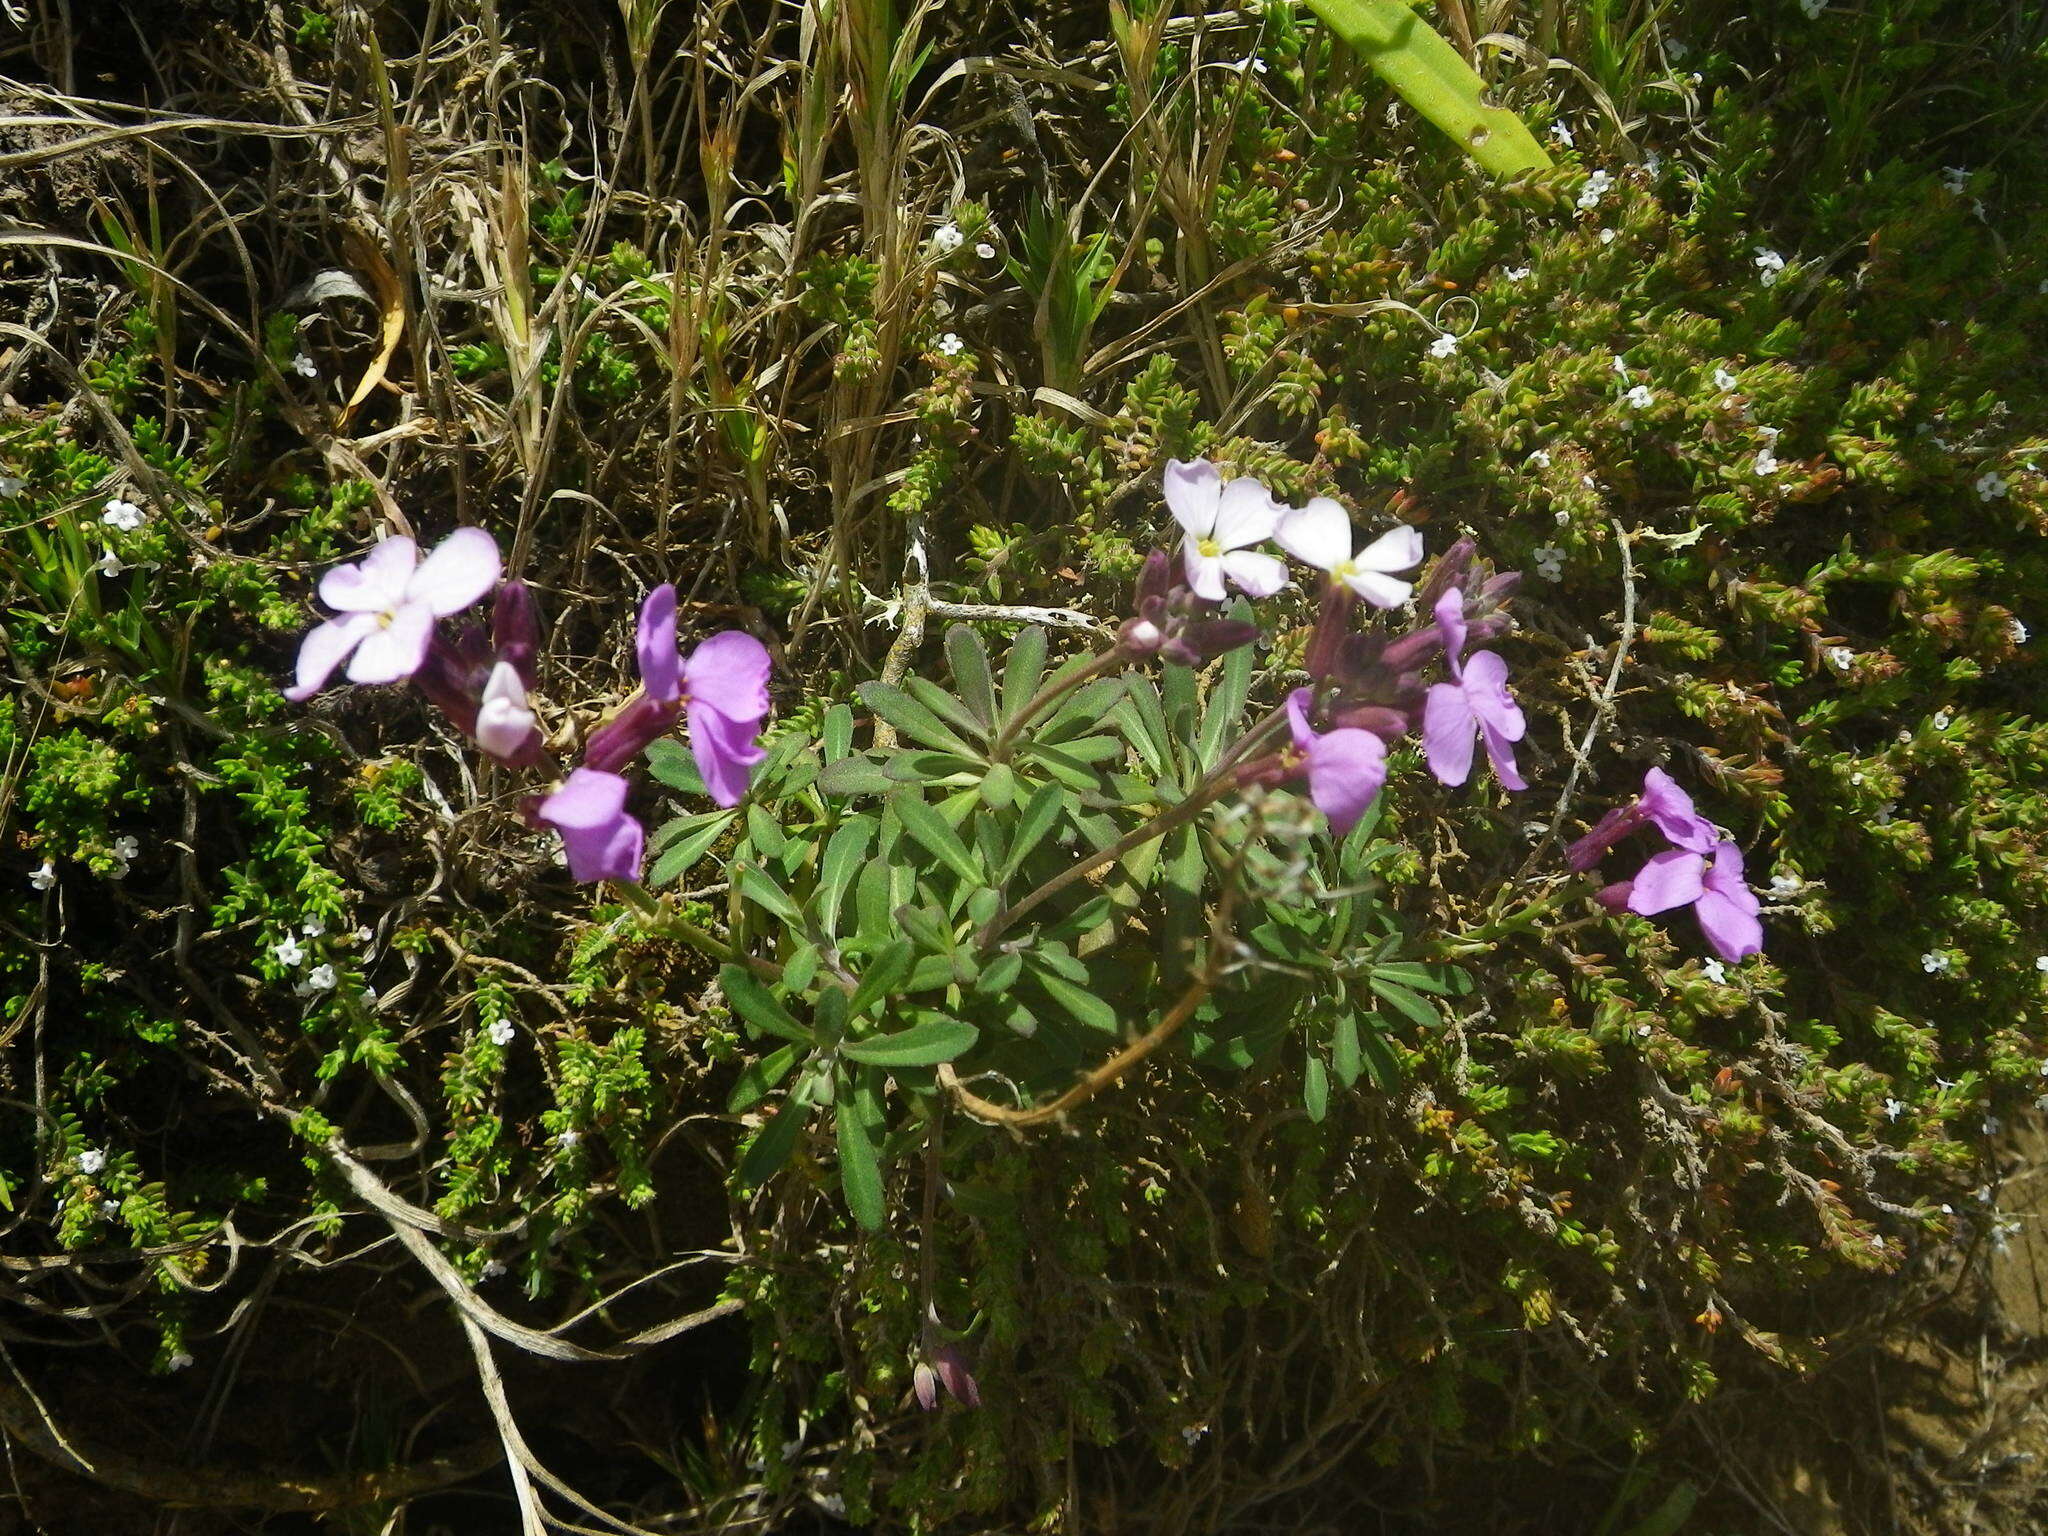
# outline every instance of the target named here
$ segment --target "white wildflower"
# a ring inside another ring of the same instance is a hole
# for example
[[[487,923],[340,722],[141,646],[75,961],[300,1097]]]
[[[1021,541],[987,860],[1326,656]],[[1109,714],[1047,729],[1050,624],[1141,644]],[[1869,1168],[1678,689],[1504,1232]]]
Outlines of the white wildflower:
[[[174,1372],[185,1370],[195,1364],[194,1356],[183,1351],[179,1351],[170,1357],[166,1364],[167,1370]]]
[[[326,931],[324,921],[315,915],[306,919],[301,926],[301,934],[308,938],[317,938],[323,936]]]
[[[1960,166],[1949,166],[1944,168],[1943,175],[1944,184],[1947,191],[1953,194],[1960,194],[1966,190],[1969,176],[1968,168]]]
[[[994,259],[997,254],[997,249],[991,242],[983,241],[976,244],[973,251],[977,257],[985,261]]]
[[[145,519],[145,513],[139,505],[115,497],[106,502],[101,517],[102,523],[125,531],[131,531],[139,527]]]
[[[1526,266],[1519,266],[1506,269],[1502,274],[1505,279],[1511,282],[1521,282],[1527,280],[1532,274],[1532,269]]]
[[[1557,143],[1568,148],[1574,147],[1575,139],[1571,130],[1562,121],[1551,125],[1549,132],[1550,137]]]
[[[2048,953],[2036,957],[2034,964],[2037,972],[2048,973]],[[2048,1075],[2048,1061],[2044,1061],[2042,1069],[2044,1075]]]
[[[1526,463],[1539,468],[1549,468],[1552,462],[1551,454],[1548,450],[1539,448],[1533,451],[1527,456]]]
[[[1688,56],[1690,50],[1688,45],[1681,39],[1675,37],[1668,40],[1665,45],[1667,56],[1674,62],[1681,61]]]
[[[2006,497],[2009,492],[2009,484],[2003,476],[1995,470],[1988,470],[1975,481],[1975,488],[1981,499],[1985,501]]]
[[[1884,1102],[1883,1113],[1887,1119],[1895,1121],[1905,1110],[1907,1106],[1900,1100],[1888,1097]]]
[[[1711,380],[1716,387],[1725,393],[1731,393],[1737,390],[1738,382],[1737,377],[1724,367],[1716,367]]]
[[[1953,714],[1949,709],[1944,708],[1937,711],[1932,720],[1933,728],[1938,731],[1947,731],[1953,723]]]
[[[1951,967],[1952,961],[1947,955],[1937,951],[1925,952],[1919,959],[1924,973],[1931,974],[1946,973]]]
[[[1434,339],[1427,350],[1430,356],[1440,359],[1448,359],[1458,352],[1458,341],[1456,336],[1448,332],[1443,332]]]
[[[1701,973],[1714,984],[1723,984],[1726,980],[1725,965],[1717,958],[1709,958],[1701,963]]]
[[[309,972],[305,978],[304,985],[308,991],[323,991],[332,989],[336,985],[337,975],[332,965],[323,963]]]
[[[18,496],[23,488],[24,482],[16,477],[5,475],[0,475],[0,499],[12,499]]]
[[[558,1145],[565,1149],[572,1148],[578,1145],[581,1139],[579,1132],[573,1129],[566,1129],[559,1133],[555,1139]]]
[[[1599,242],[1603,245],[1611,244],[1616,238],[1617,232],[1611,228],[1602,228],[1598,233]]]
[[[288,936],[272,947],[272,953],[279,963],[286,966],[296,966],[305,960],[305,951],[294,937]]]
[[[1532,555],[1538,575],[1553,583],[1562,581],[1563,565],[1567,552],[1562,548],[1551,544],[1534,549]]]
[[[1827,0],[1800,0],[1801,9],[1808,20],[1817,20],[1827,10]]]
[[[1837,645],[1827,648],[1825,654],[1827,661],[1839,671],[1848,671],[1855,661],[1855,654],[1849,647]]]
[[[320,371],[316,362],[304,353],[299,353],[293,358],[291,366],[296,374],[309,379],[317,377]]]
[[[1753,261],[1763,283],[1766,287],[1774,285],[1781,275],[1786,265],[1785,259],[1779,252],[1763,247],[1756,247]]]
[[[1984,1118],[1982,1124],[1983,1133],[1988,1136],[1995,1136],[2003,1130],[2003,1121],[1995,1115],[1987,1114]]]
[[[1786,898],[1795,895],[1804,888],[1804,882],[1798,875],[1787,872],[1774,874],[1771,878],[1770,887],[1773,894],[1781,898]]]
[[[964,243],[965,237],[955,222],[948,221],[934,230],[930,240],[940,255],[949,255]]]
[[[1582,210],[1589,210],[1597,206],[1613,185],[1612,176],[1604,170],[1594,170],[1583,185],[1577,200],[1577,207]]]
[[[124,862],[131,861],[139,855],[140,847],[138,838],[132,835],[124,835],[115,839],[112,846],[114,854]]]
[[[1649,150],[1645,152],[1643,167],[1646,174],[1653,179],[1660,175],[1662,164],[1662,157],[1656,150]]]
[[[2023,645],[2027,643],[2030,633],[2026,625],[2017,616],[2009,619],[2008,632],[2012,641],[2016,645]]]
[[[1894,818],[1899,803],[1895,800],[1882,803],[1873,815],[1874,823],[1880,826],[1889,826]]]
[[[1637,384],[1627,391],[1624,397],[1625,403],[1632,408],[1640,410],[1650,408],[1654,403],[1654,393],[1647,385]]]
[[[1775,427],[1758,425],[1755,430],[1774,447],[1776,439],[1781,435],[1781,429]]]
[[[106,1153],[99,1149],[87,1149],[79,1154],[77,1161],[80,1172],[88,1176],[95,1176],[104,1169],[106,1162]]]
[[[1761,477],[1771,476],[1777,473],[1780,468],[1780,462],[1772,449],[1766,448],[1757,453],[1753,462],[1754,473]]]
[[[941,354],[949,357],[958,355],[965,347],[964,341],[955,333],[947,332],[938,339],[937,349]]]
[[[501,1047],[511,1043],[515,1034],[515,1027],[509,1019],[500,1018],[491,1023],[487,1032],[492,1043]]]
[[[503,1277],[507,1272],[506,1266],[500,1261],[495,1259],[490,1259],[483,1264],[478,1275],[481,1281],[490,1281]]]
[[[365,925],[354,931],[353,938],[359,943],[368,943],[373,940],[374,934],[371,928]]]
[[[41,866],[30,874],[28,878],[31,885],[36,891],[47,891],[55,885],[57,878],[52,862],[46,860]]]
[[[103,1216],[110,1218],[118,1218],[121,1212],[121,1202],[113,1198],[105,1198],[100,1203],[99,1208]]]

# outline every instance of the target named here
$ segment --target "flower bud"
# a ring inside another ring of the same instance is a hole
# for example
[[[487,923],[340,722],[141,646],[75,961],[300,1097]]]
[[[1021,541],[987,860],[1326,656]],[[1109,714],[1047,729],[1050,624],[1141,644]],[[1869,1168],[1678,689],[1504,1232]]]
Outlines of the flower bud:
[[[599,772],[615,773],[639,755],[649,744],[670,732],[681,711],[681,704],[655,699],[643,690],[637,694],[616,714],[595,729],[585,743],[583,765]]]
[[[491,636],[497,659],[515,666],[525,688],[532,691],[537,685],[536,658],[539,639],[538,619],[530,590],[522,580],[513,579],[499,584],[493,606]]]
[[[1220,619],[1198,619],[1185,622],[1161,647],[1161,654],[1169,661],[1191,667],[1203,665],[1215,657],[1249,643],[1259,635],[1258,626],[1248,621]]]
[[[1335,676],[1345,642],[1351,632],[1351,622],[1358,598],[1349,585],[1331,578],[1325,582],[1321,606],[1316,625],[1306,650],[1304,664],[1311,678],[1319,682]]]
[[[1412,727],[1411,714],[1407,711],[1382,705],[1367,704],[1340,708],[1331,714],[1330,729],[1356,728],[1368,731],[1390,744],[1405,736]]]
[[[1460,539],[1440,555],[1431,566],[1427,575],[1416,591],[1416,601],[1420,611],[1431,612],[1437,601],[1453,587],[1464,589],[1466,573],[1477,550],[1477,543],[1467,536]]]

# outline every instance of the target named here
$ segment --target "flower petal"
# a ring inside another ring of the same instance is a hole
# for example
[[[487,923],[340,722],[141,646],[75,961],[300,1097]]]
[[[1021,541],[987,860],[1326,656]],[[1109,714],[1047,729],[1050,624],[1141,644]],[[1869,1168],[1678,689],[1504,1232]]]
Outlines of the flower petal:
[[[494,668],[483,692],[476,719],[475,738],[479,747],[488,754],[505,761],[524,755],[535,734],[536,717],[527,704],[527,694],[517,669],[512,663],[500,661]]]
[[[1387,772],[1385,746],[1378,736],[1362,729],[1348,728],[1331,731],[1315,739],[1307,750],[1307,768],[1311,800],[1326,816],[1334,833],[1344,835],[1356,825],[1383,788]]]
[[[1421,532],[1413,527],[1402,526],[1389,530],[1357,553],[1352,563],[1366,570],[1387,573],[1409,570],[1419,564],[1425,553]]]
[[[1222,566],[1232,581],[1254,599],[1267,597],[1288,585],[1287,569],[1283,561],[1276,557],[1248,550],[1231,550],[1220,557]]]
[[[1661,767],[1647,770],[1639,803],[1641,811],[1650,818],[1673,844],[1689,851],[1705,854],[1714,847],[1719,838],[1711,825],[1697,813],[1689,796]]]
[[[425,661],[435,615],[424,603],[407,602],[387,616],[365,616],[373,626],[352,655],[346,674],[351,681],[367,684],[392,683],[411,676]]]
[[[1340,504],[1328,497],[1315,497],[1303,507],[1285,510],[1272,536],[1281,548],[1304,563],[1327,572],[1350,559],[1352,551],[1349,515]]]
[[[1521,735],[1519,731],[1511,738],[1482,717],[1479,722],[1480,735],[1497,781],[1505,788],[1512,791],[1525,790],[1528,786],[1520,774],[1511,743]]]
[[[1308,709],[1312,701],[1312,690],[1304,687],[1292,691],[1283,702],[1294,747],[1299,751],[1306,751],[1315,739],[1315,734],[1308,721]]]
[[[1200,555],[1192,536],[1183,543],[1184,566],[1188,585],[1196,596],[1212,602],[1221,602],[1226,595],[1223,578],[1224,569],[1221,557]]]
[[[1169,459],[1163,477],[1164,495],[1171,513],[1182,528],[1193,537],[1207,537],[1215,530],[1222,485],[1220,472],[1214,464],[1206,460],[1187,462]]]
[[[1490,651],[1479,651],[1467,658],[1464,671],[1464,685],[1470,706],[1478,720],[1508,741],[1519,741],[1525,733],[1526,723],[1522,711],[1506,688],[1507,665],[1498,654]]]
[[[636,651],[641,678],[649,696],[661,702],[674,702],[679,699],[683,668],[678,647],[676,616],[677,607],[676,590],[672,583],[663,583],[651,591],[643,604],[636,632]]]
[[[453,531],[414,571],[404,591],[408,602],[423,604],[433,615],[444,617],[457,613],[479,601],[498,580],[503,568],[497,545],[491,535],[479,527],[461,527]]]
[[[1462,785],[1469,777],[1474,749],[1475,722],[1463,690],[1458,684],[1437,684],[1430,687],[1425,705],[1422,735],[1427,765],[1439,782],[1448,786]]]
[[[296,685],[285,690],[285,697],[300,703],[320,691],[333,671],[365,637],[378,629],[378,620],[373,613],[351,613],[340,618],[324,622],[309,632],[303,640],[296,664]]]
[[[1285,509],[1275,501],[1267,487],[1255,478],[1239,477],[1228,481],[1221,490],[1213,536],[1225,550],[1238,549],[1261,542],[1272,537]]]
[[[1694,908],[1702,930],[1709,942],[1724,961],[1735,962],[1762,950],[1762,930],[1754,897],[1745,905],[1715,890],[1708,890]]]
[[[773,660],[763,642],[742,631],[730,630],[709,637],[695,649],[682,669],[690,700],[707,704],[731,721],[756,727],[770,710],[768,682]]]
[[[1344,577],[1346,584],[1375,607],[1389,609],[1402,606],[1409,600],[1413,590],[1412,583],[1374,571],[1354,570]]]
[[[637,881],[640,877],[644,853],[644,829],[638,819],[622,812],[615,821],[590,829],[562,829],[561,834],[572,879],[580,883],[593,883],[603,880]]]
[[[1640,915],[1652,915],[1672,908],[1697,902],[1703,891],[1704,858],[1696,853],[1675,849],[1661,852],[1651,857],[1633,879],[1628,909]]]
[[[729,719],[707,703],[693,698],[686,706],[687,725],[691,749],[710,798],[721,807],[735,806],[745,795],[752,767],[767,756],[756,740],[758,721],[742,722]]]
[[[358,564],[338,566],[323,575],[317,588],[321,601],[339,611],[369,613],[387,611],[399,605],[404,599],[407,583],[418,563],[417,546],[409,537],[397,536],[380,542]]]

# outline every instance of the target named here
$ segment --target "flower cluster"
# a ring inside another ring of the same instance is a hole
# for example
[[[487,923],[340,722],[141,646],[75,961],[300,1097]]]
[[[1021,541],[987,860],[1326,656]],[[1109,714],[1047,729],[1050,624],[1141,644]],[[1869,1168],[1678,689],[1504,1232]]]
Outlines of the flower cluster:
[[[1651,856],[1632,879],[1606,886],[1597,898],[1610,909],[1648,916],[1690,905],[1709,943],[1724,961],[1733,962],[1761,951],[1760,901],[1744,880],[1742,850],[1697,813],[1689,796],[1661,768],[1647,772],[1642,793],[1631,804],[1611,810],[1594,829],[1567,849],[1567,862],[1576,872],[1589,872],[1615,844],[1643,826],[1654,826],[1671,846]]]
[[[460,528],[422,561],[413,539],[387,538],[357,564],[338,567],[321,578],[318,595],[339,614],[310,631],[301,645],[291,700],[310,699],[344,662],[351,682],[380,685],[408,679],[482,750],[512,767],[531,768],[550,761],[531,695],[537,684],[538,622],[530,590],[519,580],[501,581],[502,564],[496,542],[481,528]],[[650,593],[640,614],[637,648],[642,689],[587,737],[582,761],[548,793],[527,799],[527,817],[560,833],[571,875],[579,881],[638,879],[644,851],[644,828],[626,808],[630,785],[618,772],[683,718],[707,792],[722,807],[737,804],[762,753],[756,740],[768,710],[769,653],[759,640],[738,630],[711,636],[686,661],[678,650],[676,589],[665,583]],[[471,622],[449,633],[436,623],[472,607],[495,588],[489,628]]]

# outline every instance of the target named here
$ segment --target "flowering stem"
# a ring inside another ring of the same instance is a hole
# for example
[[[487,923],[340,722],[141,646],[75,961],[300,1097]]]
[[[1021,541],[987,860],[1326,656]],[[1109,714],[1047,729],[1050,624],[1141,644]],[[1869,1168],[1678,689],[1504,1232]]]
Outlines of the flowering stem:
[[[1013,717],[1004,723],[991,744],[990,758],[993,763],[1006,760],[1009,747],[1021,730],[1053,703],[1127,659],[1123,645],[1112,646],[1079,670],[1057,675],[1042,686]]]
[[[637,881],[612,881],[613,886],[648,922],[652,928],[663,936],[680,941],[721,962],[741,964],[760,974],[779,975],[781,970],[770,962],[742,954],[707,931],[683,918],[665,899],[656,897]]]

